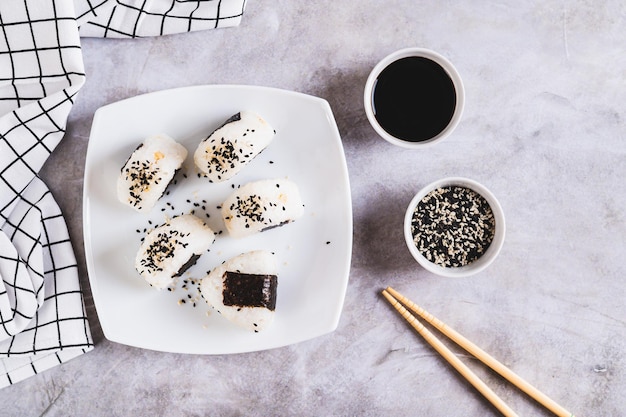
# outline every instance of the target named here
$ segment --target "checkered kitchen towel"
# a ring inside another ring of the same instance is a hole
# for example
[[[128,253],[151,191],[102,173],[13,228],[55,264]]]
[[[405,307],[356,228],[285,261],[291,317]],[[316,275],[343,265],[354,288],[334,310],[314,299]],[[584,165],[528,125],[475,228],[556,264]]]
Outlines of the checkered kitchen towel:
[[[238,25],[245,7],[244,0],[0,0],[0,387],[8,386],[91,350],[93,345],[80,288],[76,261],[65,222],[53,196],[38,175],[39,170],[64,135],[68,115],[85,80],[79,36],[120,37],[153,36]]]

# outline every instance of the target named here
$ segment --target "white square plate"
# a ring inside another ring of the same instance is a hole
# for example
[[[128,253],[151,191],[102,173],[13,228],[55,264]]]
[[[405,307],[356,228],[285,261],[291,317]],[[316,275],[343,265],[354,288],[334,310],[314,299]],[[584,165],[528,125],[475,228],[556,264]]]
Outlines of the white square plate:
[[[289,91],[255,86],[213,85],[166,90],[138,96],[102,107],[95,112],[86,159],[83,212],[86,259],[93,297],[104,334],[109,340],[142,348],[179,353],[222,354],[262,350],[300,342],[331,332],[337,327],[343,305],[349,274],[352,244],[352,212],[348,174],[341,139],[329,104],[323,99]],[[236,327],[211,309],[190,281],[202,279],[209,270],[231,257],[253,249],[266,249],[277,253],[279,269],[275,322],[263,332],[255,333]],[[150,287],[134,270],[134,259],[145,231],[164,223],[166,218],[192,211],[218,233],[214,245],[180,279],[173,291],[159,291]],[[305,215],[291,224],[242,239],[229,237],[217,208],[237,186],[255,180],[286,177],[298,184],[305,207]],[[116,199],[116,180],[121,168],[130,154],[146,136],[164,132],[188,148],[189,156],[166,194],[149,214],[136,213]],[[198,176],[192,159],[197,144],[231,116],[242,110],[256,111],[271,124],[277,133],[271,144],[235,177],[223,183],[212,183]]]

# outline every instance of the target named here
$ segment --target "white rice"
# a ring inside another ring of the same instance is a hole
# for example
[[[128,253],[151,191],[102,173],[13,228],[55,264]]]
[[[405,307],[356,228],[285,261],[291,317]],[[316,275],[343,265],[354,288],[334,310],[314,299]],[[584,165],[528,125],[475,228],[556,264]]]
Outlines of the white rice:
[[[268,146],[275,134],[274,129],[258,114],[248,111],[243,111],[236,114],[228,120],[219,128],[199,144],[194,154],[194,162],[201,172],[212,182],[219,182],[224,181],[234,176],[264,149]]]
[[[162,195],[173,178],[176,172],[182,165],[188,153],[185,147],[177,143],[170,137],[164,134],[147,137],[142,144],[133,152],[121,170],[117,183],[117,194],[120,201],[139,212],[147,212],[151,210]]]
[[[224,222],[229,233],[233,237],[238,238],[250,235],[291,222],[302,216],[304,208],[297,185],[293,182],[285,179],[269,179],[248,183],[234,191],[223,203],[221,211]]]
[[[268,327],[273,322],[275,311],[265,307],[256,307],[232,305],[224,305],[224,296],[226,272],[232,272],[262,275],[278,275],[275,257],[271,252],[264,250],[258,250],[242,254],[230,259],[210,272],[201,282],[200,291],[205,300],[226,319],[239,326],[252,331],[260,331]]]
[[[205,253],[215,240],[215,234],[203,221],[190,213],[173,218],[167,223],[150,231],[146,236],[138,251],[135,261],[135,267],[140,274],[149,284],[158,289],[166,288],[174,283],[174,279],[185,264],[193,258]]]

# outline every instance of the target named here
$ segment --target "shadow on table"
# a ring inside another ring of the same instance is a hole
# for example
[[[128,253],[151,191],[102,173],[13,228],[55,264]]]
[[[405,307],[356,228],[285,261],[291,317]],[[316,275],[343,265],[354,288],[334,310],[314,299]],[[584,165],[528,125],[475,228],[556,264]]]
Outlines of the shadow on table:
[[[321,68],[312,75],[313,89],[309,94],[323,98],[329,102],[345,147],[360,146],[379,139],[375,132],[368,122],[363,105],[363,96],[364,86],[371,69],[369,65],[362,65],[357,68],[352,68],[345,70],[334,68]]]

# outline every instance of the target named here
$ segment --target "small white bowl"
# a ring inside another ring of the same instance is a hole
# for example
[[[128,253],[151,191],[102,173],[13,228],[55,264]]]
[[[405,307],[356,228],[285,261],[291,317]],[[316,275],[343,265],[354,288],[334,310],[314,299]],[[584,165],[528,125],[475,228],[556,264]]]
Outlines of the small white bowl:
[[[451,62],[443,56],[438,53],[428,49],[413,47],[398,50],[388,55],[378,62],[372,70],[369,75],[364,88],[364,104],[365,112],[370,123],[376,132],[383,138],[392,144],[406,148],[415,149],[424,147],[439,142],[450,135],[455,129],[460,122],[464,107],[465,101],[465,94],[463,82],[458,72]],[[373,103],[373,95],[377,80],[382,71],[395,61],[408,57],[421,57],[426,58],[440,65],[446,72],[452,81],[456,94],[456,106],[452,118],[444,130],[435,136],[429,139],[421,141],[413,142],[398,138],[388,133],[377,121],[376,116],[375,107]]]
[[[502,209],[499,203],[495,197],[486,187],[475,181],[470,179],[459,177],[449,177],[431,183],[420,190],[411,201],[406,212],[404,222],[404,234],[406,243],[409,250],[412,255],[423,268],[438,275],[448,277],[466,277],[477,273],[483,270],[492,263],[499,253],[503,245],[506,230],[504,214]],[[427,194],[436,189],[448,186],[458,186],[468,188],[483,196],[490,206],[494,216],[495,222],[495,231],[493,239],[489,247],[479,258],[465,266],[457,267],[444,267],[428,260],[418,249],[414,243],[411,225],[414,211],[418,204]]]

